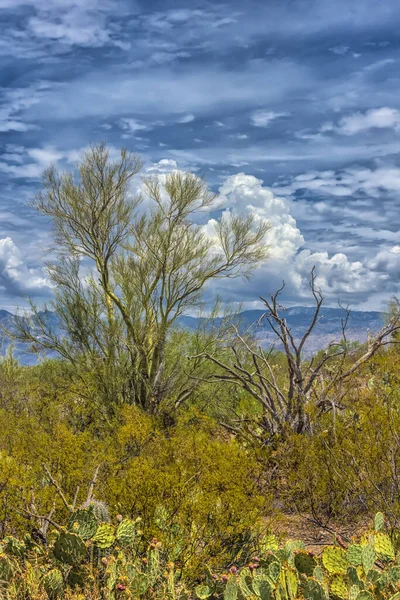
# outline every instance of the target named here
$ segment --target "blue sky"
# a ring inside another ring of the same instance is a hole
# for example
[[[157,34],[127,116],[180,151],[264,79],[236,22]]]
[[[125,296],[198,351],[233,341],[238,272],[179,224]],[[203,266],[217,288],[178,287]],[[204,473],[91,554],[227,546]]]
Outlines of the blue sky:
[[[27,294],[40,302],[52,295],[43,269],[50,225],[25,204],[39,187],[42,171],[53,162],[61,168],[72,168],[78,156],[91,143],[104,140],[115,150],[122,145],[142,154],[149,172],[162,172],[179,167],[204,174],[214,190],[220,192],[223,209],[235,212],[251,211],[270,222],[270,260],[259,268],[250,282],[230,281],[212,289],[248,308],[256,305],[258,296],[273,291],[284,276],[287,283],[286,297],[289,304],[309,304],[308,278],[314,263],[328,303],[334,305],[338,298],[354,307],[379,309],[399,290],[400,256],[399,222],[400,162],[400,50],[399,43],[400,5],[397,0],[258,0],[219,2],[153,0],[0,0],[0,268],[0,307],[11,308],[24,304]]]

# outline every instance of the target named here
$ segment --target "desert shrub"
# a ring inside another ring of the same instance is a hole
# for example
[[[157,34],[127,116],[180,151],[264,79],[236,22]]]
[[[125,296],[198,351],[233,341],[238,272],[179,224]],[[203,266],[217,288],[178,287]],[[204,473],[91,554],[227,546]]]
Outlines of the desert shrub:
[[[276,483],[281,482],[275,493],[283,499],[285,509],[311,513],[323,521],[329,516],[343,521],[371,514],[379,510],[384,510],[393,526],[400,524],[400,421],[399,384],[397,376],[398,356],[393,352],[383,352],[362,372],[362,381],[350,382],[353,389],[343,409],[314,417],[313,434],[308,436],[293,435],[266,457],[267,464],[276,466]]]
[[[114,422],[100,434],[89,427],[81,430],[70,417],[71,405],[62,406],[57,395],[49,398],[49,382],[45,382],[44,391],[31,398],[25,409],[12,416],[6,409],[0,410],[0,524],[3,535],[22,535],[36,528],[32,505],[37,515],[48,515],[55,502],[54,521],[59,522],[66,518],[66,509],[46,471],[50,473],[67,497],[76,499],[78,505],[85,501],[85,492],[96,467],[100,468],[94,495],[96,499],[105,502],[112,518],[119,513],[132,517],[141,516],[144,535],[149,539],[156,534],[188,577],[206,560],[213,564],[224,564],[234,560],[244,562],[254,548],[261,530],[261,518],[269,509],[269,495],[263,493],[263,472],[249,451],[211,419],[193,411],[185,411],[174,426],[165,429],[162,422],[135,407],[124,407]],[[47,418],[41,419],[43,406],[48,402],[51,407]]]

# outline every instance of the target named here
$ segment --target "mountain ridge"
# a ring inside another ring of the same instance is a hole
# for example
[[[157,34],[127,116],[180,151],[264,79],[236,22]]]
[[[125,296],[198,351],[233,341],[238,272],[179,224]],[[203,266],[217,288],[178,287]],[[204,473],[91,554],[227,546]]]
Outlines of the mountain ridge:
[[[346,315],[345,310],[340,308],[321,307],[319,320],[308,340],[305,349],[305,355],[310,355],[326,347],[333,341],[339,341],[342,336],[342,320]],[[241,332],[250,331],[261,345],[266,347],[276,341],[276,336],[271,329],[267,319],[261,319],[267,312],[261,309],[244,310],[233,316],[233,320]],[[380,330],[384,323],[385,313],[377,311],[364,311],[354,310],[350,312],[346,334],[350,341],[365,342],[369,333],[373,334]],[[315,306],[296,306],[281,310],[286,319],[295,340],[299,340],[307,330],[315,312]],[[208,318],[183,315],[177,319],[177,325],[186,329],[193,330],[209,322]],[[29,353],[24,345],[16,343],[14,351],[16,357],[23,365],[31,365],[37,363],[37,357]],[[0,309],[0,325],[12,325],[14,314],[4,309]],[[10,344],[10,340],[0,333],[1,347],[3,355]],[[57,327],[57,315],[51,311],[47,311],[53,327]],[[223,321],[224,317],[215,317],[214,322],[217,326]],[[279,345],[274,346],[279,350]],[[40,314],[44,314],[43,310]]]

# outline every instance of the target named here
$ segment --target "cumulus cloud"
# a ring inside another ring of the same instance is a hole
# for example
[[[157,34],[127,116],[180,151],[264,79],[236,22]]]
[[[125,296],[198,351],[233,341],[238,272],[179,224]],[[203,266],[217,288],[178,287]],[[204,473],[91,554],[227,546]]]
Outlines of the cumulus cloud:
[[[48,295],[51,290],[50,282],[44,275],[41,269],[37,269],[29,267],[20,249],[16,246],[11,237],[0,238],[0,286],[7,295],[14,296],[24,296],[27,294],[44,295]]]
[[[388,107],[383,107],[376,109],[371,109],[365,112],[358,112],[342,118],[337,125],[330,123],[324,124],[321,129],[321,133],[330,132],[330,131],[349,136],[353,135],[373,129],[393,129],[398,130],[400,126],[400,111],[396,109]]]
[[[309,301],[309,281],[312,268],[316,266],[317,282],[330,302],[342,297],[355,301],[376,292],[393,291],[395,285],[392,275],[400,269],[400,247],[383,250],[370,260],[352,260],[343,252],[330,253],[326,251],[315,252],[307,248],[307,243],[293,215],[291,202],[286,198],[276,195],[274,190],[263,185],[262,179],[240,173],[227,178],[221,186],[219,199],[226,212],[230,214],[242,214],[249,211],[258,219],[268,220],[271,227],[266,240],[270,247],[270,255],[266,263],[257,269],[251,283],[255,299],[262,293],[272,292],[279,287],[283,278],[286,283],[286,293],[292,301]],[[249,283],[242,287],[236,284],[230,291],[234,299],[240,301],[249,299],[250,292]],[[212,235],[214,220],[210,219],[204,229],[205,233]]]
[[[258,127],[268,127],[271,122],[275,120],[283,117],[288,116],[288,113],[282,112],[277,112],[266,110],[257,110],[252,113],[250,120],[253,126]]]

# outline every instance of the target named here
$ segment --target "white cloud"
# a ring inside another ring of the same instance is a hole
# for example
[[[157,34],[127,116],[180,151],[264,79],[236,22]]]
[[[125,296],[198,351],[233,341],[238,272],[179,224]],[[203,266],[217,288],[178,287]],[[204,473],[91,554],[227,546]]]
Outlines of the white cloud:
[[[338,46],[331,47],[329,50],[335,54],[342,56],[346,54],[350,49],[350,47],[345,45],[336,45]]]
[[[376,109],[371,109],[363,113],[359,112],[352,114],[342,118],[336,126],[330,122],[324,124],[320,130],[321,133],[330,132],[336,132],[345,135],[353,135],[373,129],[393,129],[398,130],[400,126],[400,111],[389,107],[383,107]]]
[[[25,122],[21,120],[21,113],[25,111],[34,105],[40,102],[41,94],[47,87],[44,83],[24,88],[0,88],[0,132],[7,132],[11,131],[20,132],[25,132],[31,130],[40,129],[37,125]]]
[[[382,190],[389,192],[400,192],[400,168],[396,166],[378,166],[374,168],[360,167],[348,168],[338,172],[330,171],[314,171],[297,176],[287,185],[283,186],[278,186],[273,189],[278,193],[291,194],[299,190],[307,190],[322,195],[342,197],[351,196],[357,192],[361,192],[370,196],[377,198],[382,194]]]
[[[288,113],[282,112],[277,112],[266,110],[257,110],[251,115],[250,119],[252,124],[256,127],[266,127],[273,121],[279,118],[288,116]]]
[[[270,256],[266,263],[257,269],[250,284],[243,286],[237,284],[230,290],[236,300],[248,300],[253,288],[255,297],[267,290],[272,292],[279,287],[283,278],[286,283],[286,292],[294,301],[309,298],[309,284],[311,269],[316,266],[317,283],[330,301],[337,301],[339,297],[356,301],[377,292],[392,291],[395,283],[391,274],[400,270],[400,248],[383,251],[371,260],[352,260],[344,252],[330,253],[326,251],[315,252],[307,248],[307,243],[291,212],[291,203],[284,197],[275,195],[274,190],[264,186],[262,180],[240,173],[227,178],[221,186],[219,199],[224,207],[227,215],[249,211],[258,219],[269,221],[271,227],[266,240],[270,247]],[[214,223],[212,218],[204,227],[205,234],[212,235]],[[332,172],[327,172],[324,177],[332,176]],[[305,182],[309,181],[309,177],[302,177]],[[221,286],[218,291],[224,293]]]
[[[148,125],[133,118],[122,118],[119,120],[119,124],[122,129],[128,131],[133,134],[135,134],[137,130],[138,131],[144,131],[150,129],[149,125]]]
[[[192,122],[195,118],[195,117],[193,114],[189,113],[185,115],[184,115],[180,118],[178,120],[179,123],[188,123]]]
[[[24,22],[25,28],[24,32],[12,31],[17,45],[16,51],[18,51],[18,41],[22,44],[27,41],[24,37],[36,38],[37,44],[49,40],[65,45],[88,47],[100,47],[106,45],[114,45],[124,50],[130,49],[130,42],[119,38],[115,34],[115,25],[111,23],[110,15],[117,15],[121,18],[123,11],[123,3],[117,0],[0,0],[0,10],[10,8],[16,9],[20,6],[30,7],[31,16]]]
[[[0,285],[6,293],[12,296],[22,296],[28,294],[33,294],[46,295],[50,292],[51,288],[49,280],[44,276],[41,270],[29,267],[20,249],[18,248],[10,237],[0,239]]]

